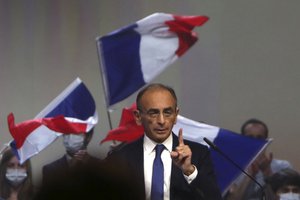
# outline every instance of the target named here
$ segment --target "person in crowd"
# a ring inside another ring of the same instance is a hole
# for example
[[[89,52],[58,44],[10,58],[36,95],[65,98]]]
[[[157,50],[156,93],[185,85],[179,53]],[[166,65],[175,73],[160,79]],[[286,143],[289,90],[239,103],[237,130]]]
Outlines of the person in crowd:
[[[263,187],[265,183],[264,180],[268,177],[277,172],[283,169],[292,168],[291,164],[285,160],[274,159],[272,153],[268,153],[266,150],[260,154],[247,170],[247,172],[259,182]],[[246,176],[243,176],[238,178],[238,179],[232,186],[229,190],[226,196],[227,200],[245,199],[250,200],[257,200],[261,199],[262,194],[262,190],[256,183]],[[259,139],[267,139],[269,134],[269,130],[266,124],[262,121],[258,119],[253,118],[246,121],[241,127],[241,134],[247,136]]]
[[[11,200],[31,200],[34,194],[34,190],[32,180],[32,175],[30,159],[21,164],[11,148],[9,148],[4,151],[1,159],[0,168],[0,199]]]
[[[216,200],[222,199],[220,191],[217,184],[212,162],[208,148],[203,145],[185,140],[183,138],[183,130],[180,130],[177,137],[172,131],[173,126],[176,122],[177,116],[179,112],[177,105],[177,98],[174,90],[166,85],[160,84],[150,84],[141,90],[138,94],[136,99],[137,109],[134,113],[137,124],[143,125],[145,133],[142,137],[133,142],[127,144],[121,148],[114,151],[106,158],[107,162],[116,161],[122,163],[123,166],[129,169],[128,173],[138,181],[139,185],[143,186],[144,199],[160,200],[161,199],[178,199],[191,200],[195,199]]]
[[[44,166],[43,165],[42,174],[42,181],[43,183],[48,181],[53,178],[53,174],[58,170],[67,172],[71,167],[78,165],[83,164],[89,160],[92,159],[96,159],[88,154],[87,147],[93,135],[94,129],[91,129],[89,132],[80,134],[64,134],[63,137],[63,144],[65,148],[66,152],[66,154],[62,157]]]
[[[296,171],[292,169],[287,168],[287,169],[280,170],[279,172],[275,173],[271,176],[266,179],[266,185],[270,188],[274,195],[274,200],[300,200],[300,174]]]

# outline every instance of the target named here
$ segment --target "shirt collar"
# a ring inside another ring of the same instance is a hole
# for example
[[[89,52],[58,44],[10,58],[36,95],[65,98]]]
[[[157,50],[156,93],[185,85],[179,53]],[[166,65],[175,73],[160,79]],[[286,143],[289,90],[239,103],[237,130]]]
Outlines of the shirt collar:
[[[159,143],[157,143],[149,138],[145,133],[144,136],[144,151],[150,153],[154,150],[155,146]],[[173,142],[172,137],[173,139],[172,134],[172,132],[167,139],[162,143],[160,144],[163,144],[168,151],[171,152],[172,150],[172,146]]]

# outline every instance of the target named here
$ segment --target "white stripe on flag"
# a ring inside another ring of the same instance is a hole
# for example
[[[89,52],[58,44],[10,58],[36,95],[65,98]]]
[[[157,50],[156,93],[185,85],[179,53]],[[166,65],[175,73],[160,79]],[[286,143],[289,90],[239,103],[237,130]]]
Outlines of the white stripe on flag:
[[[177,122],[174,126],[173,128],[173,132],[177,135],[178,135],[179,129],[182,128],[183,130],[183,137],[188,140],[200,143],[204,145],[208,146],[203,140],[204,136],[205,137],[212,141],[216,138],[220,129],[217,127],[198,122],[184,117],[179,115],[177,118]]]
[[[20,158],[20,162],[21,164],[29,158],[37,154],[46,147],[54,141],[57,137],[61,135],[60,133],[57,133],[49,129],[45,126],[41,125],[27,136],[27,138],[21,148],[17,150]]]

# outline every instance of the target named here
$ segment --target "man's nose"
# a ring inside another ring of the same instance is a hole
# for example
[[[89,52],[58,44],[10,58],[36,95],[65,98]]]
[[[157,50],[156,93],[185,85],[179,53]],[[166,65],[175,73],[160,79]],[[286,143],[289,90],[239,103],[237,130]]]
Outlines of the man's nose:
[[[157,119],[159,123],[163,124],[165,121],[165,117],[163,113],[161,113],[158,115],[158,119]]]

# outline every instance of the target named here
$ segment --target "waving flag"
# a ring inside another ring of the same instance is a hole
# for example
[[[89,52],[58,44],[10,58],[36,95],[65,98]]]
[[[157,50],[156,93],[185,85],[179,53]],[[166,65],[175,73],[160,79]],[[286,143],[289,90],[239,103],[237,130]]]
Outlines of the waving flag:
[[[143,126],[139,125],[136,124],[133,112],[136,108],[136,104],[135,103],[129,108],[124,108],[122,112],[120,123],[119,122],[119,127],[115,129],[109,131],[107,135],[100,143],[101,144],[107,141],[116,140],[116,141],[125,142],[130,142],[138,138],[143,135],[144,131],[144,130]]]
[[[156,13],[140,20],[133,24],[115,31],[105,36],[97,38],[97,45],[102,63],[102,74],[104,81],[105,90],[107,97],[107,101],[110,106],[126,98],[143,86],[148,83],[161,73],[165,68],[171,64],[186,52],[197,40],[197,33],[192,31],[194,27],[203,25],[209,18],[205,16],[183,16],[161,13]]]
[[[204,136],[211,141],[216,145],[237,164],[245,170],[250,164],[267,146],[272,140],[267,140],[257,139],[241,135],[228,130],[195,121],[189,119],[182,116],[177,116],[177,123],[173,126],[173,131],[176,135],[181,127],[183,130],[183,137],[188,140],[203,144],[208,146],[203,140]],[[227,191],[232,182],[241,174],[241,171],[217,152],[211,149],[211,155],[214,165],[215,171],[217,178],[219,186],[223,194]]]
[[[21,164],[29,158],[38,153],[54,141],[58,137],[62,134],[72,134],[89,132],[98,122],[98,116],[94,99],[86,87],[78,77],[58,96],[35,117],[35,119],[25,121],[16,125],[15,126],[14,117],[12,113],[8,116],[8,124],[11,135],[15,139],[10,144],[17,154]]]
[[[204,136],[215,143],[220,149],[240,166],[245,169],[266,147],[271,142],[268,140],[262,140],[244,136],[225,129],[191,120],[179,115],[177,118],[177,122],[173,128],[173,133],[178,134],[180,128],[183,128],[183,137],[188,140],[207,145],[203,140]],[[223,195],[231,184],[242,172],[219,154],[213,150],[211,150],[211,154],[218,183]],[[130,136],[131,131],[135,130],[139,127],[136,123],[132,124],[133,115],[131,111],[131,115],[122,115],[121,121],[125,122],[130,120],[131,124],[127,126],[124,123],[119,127],[109,132],[106,138],[101,143],[105,141],[114,140],[124,142],[130,142],[142,136],[144,131],[141,128],[140,132],[133,132],[134,134]],[[127,140],[123,138],[128,137]]]

